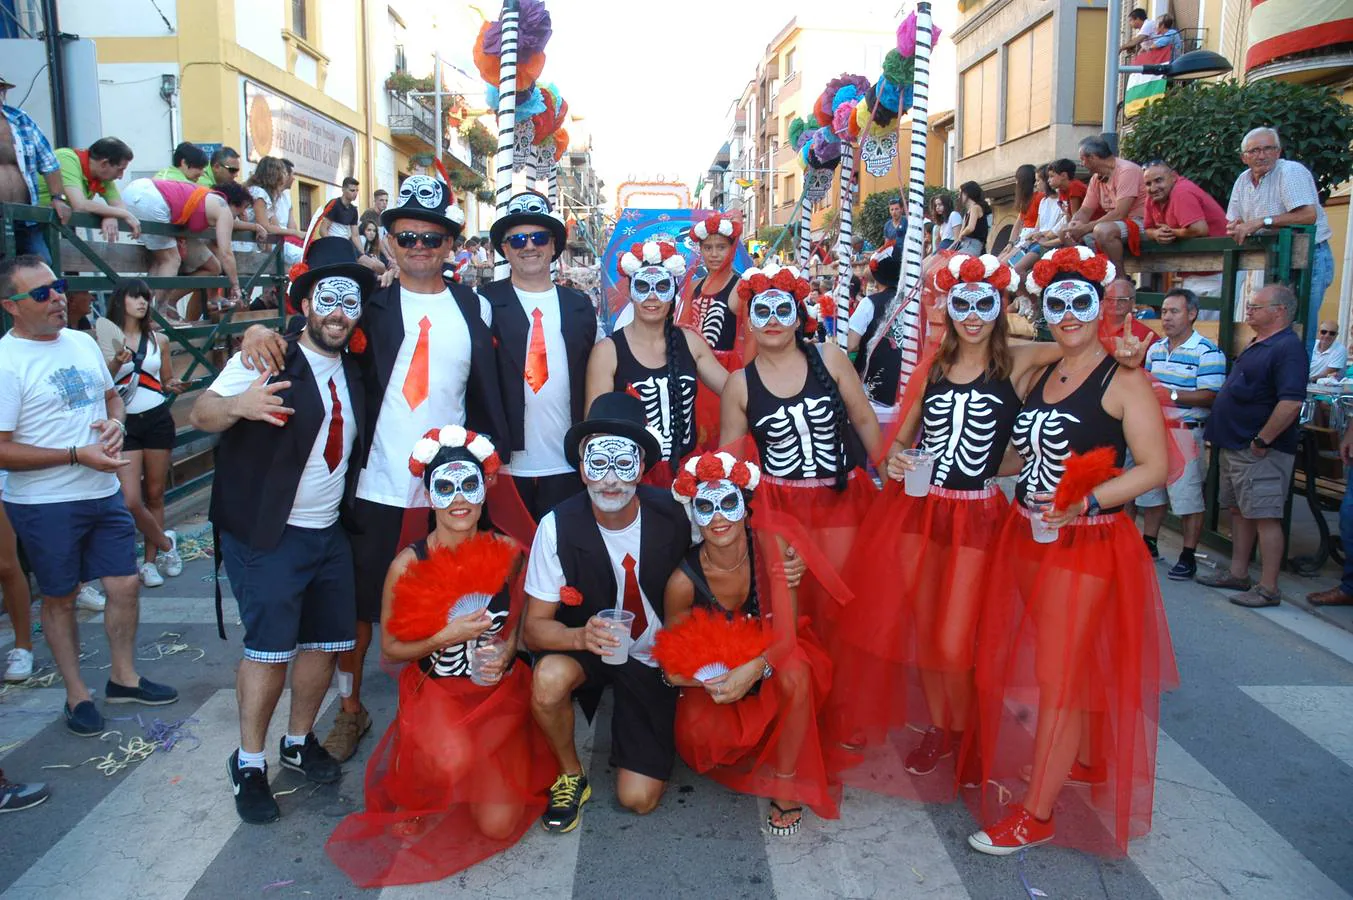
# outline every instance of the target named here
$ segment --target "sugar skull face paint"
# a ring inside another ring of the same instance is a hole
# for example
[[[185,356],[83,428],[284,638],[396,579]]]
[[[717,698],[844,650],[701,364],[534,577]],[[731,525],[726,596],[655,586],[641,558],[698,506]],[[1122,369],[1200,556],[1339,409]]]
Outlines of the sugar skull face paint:
[[[788,328],[795,326],[798,320],[798,304],[791,295],[781,290],[773,289],[754,296],[748,309],[749,321],[754,328],[765,328],[773,320],[782,326]]]
[[[486,484],[482,470],[474,464],[464,460],[452,460],[434,469],[429,482],[429,494],[433,507],[439,509],[450,508],[458,495],[471,504],[482,504],[486,496]]]
[[[326,317],[340,308],[348,319],[355,321],[360,318],[362,303],[361,291],[356,281],[349,278],[336,276],[321,279],[316,283],[311,299],[312,308],[315,314],[321,317]]]
[[[999,291],[991,285],[981,282],[956,284],[949,292],[947,301],[949,316],[956,323],[960,323],[975,314],[982,322],[992,322],[1003,312],[1003,307]]]
[[[718,513],[731,523],[737,523],[746,517],[746,508],[742,490],[726,478],[716,481],[700,483],[692,503],[693,518],[696,526],[707,527]]]
[[[668,303],[674,299],[677,289],[676,281],[671,272],[661,265],[645,265],[631,276],[630,291],[631,298],[634,303],[640,303],[653,299]]]
[[[584,445],[582,454],[583,472],[589,482],[603,482],[612,472],[619,481],[627,483],[637,483],[642,475],[642,451],[637,443],[627,438],[610,435],[602,435],[590,439]]]
[[[1099,296],[1094,287],[1088,282],[1076,279],[1065,279],[1051,284],[1044,290],[1042,299],[1044,319],[1051,325],[1060,324],[1069,312],[1077,320],[1083,323],[1087,323],[1097,320],[1100,314],[1100,303]]]

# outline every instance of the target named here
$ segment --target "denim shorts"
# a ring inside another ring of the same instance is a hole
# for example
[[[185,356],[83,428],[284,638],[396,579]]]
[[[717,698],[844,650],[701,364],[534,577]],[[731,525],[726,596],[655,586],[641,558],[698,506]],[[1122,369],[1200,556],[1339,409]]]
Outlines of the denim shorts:
[[[42,594],[47,597],[65,597],[73,594],[81,583],[101,578],[135,575],[137,571],[135,552],[136,535],[133,520],[119,491],[105,498],[40,504],[5,503],[6,513],[25,552]]]

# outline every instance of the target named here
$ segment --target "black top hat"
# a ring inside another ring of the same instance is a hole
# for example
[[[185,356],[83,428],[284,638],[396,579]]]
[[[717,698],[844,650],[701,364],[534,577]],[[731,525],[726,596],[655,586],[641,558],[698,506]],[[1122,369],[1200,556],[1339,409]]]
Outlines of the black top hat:
[[[565,247],[567,232],[565,223],[552,208],[548,198],[536,191],[524,191],[509,198],[505,213],[492,224],[490,232],[490,241],[499,254],[503,254],[502,244],[506,233],[510,228],[522,225],[539,225],[548,229],[554,237],[553,259],[558,259]]]
[[[901,268],[902,247],[890,240],[870,257],[870,268],[874,280],[885,287],[896,288],[900,276]]]
[[[417,174],[407,177],[401,185],[395,204],[387,208],[381,215],[381,225],[388,230],[397,219],[415,219],[441,225],[454,237],[461,233],[465,220],[464,212],[454,204],[454,197],[448,185],[439,179],[428,175]]]
[[[356,249],[351,240],[339,237],[321,237],[313,240],[306,246],[302,263],[292,268],[294,272],[303,265],[304,270],[293,276],[287,295],[292,303],[299,310],[301,299],[308,295],[313,284],[321,279],[329,277],[347,277],[357,281],[364,299],[370,295],[375,286],[376,278],[375,273],[358,263]]]
[[[625,392],[611,392],[602,394],[595,399],[585,419],[569,428],[564,439],[566,461],[576,469],[580,461],[580,444],[586,438],[593,435],[613,435],[628,438],[638,443],[644,452],[645,472],[661,459],[661,446],[658,439],[647,427],[643,401]]]

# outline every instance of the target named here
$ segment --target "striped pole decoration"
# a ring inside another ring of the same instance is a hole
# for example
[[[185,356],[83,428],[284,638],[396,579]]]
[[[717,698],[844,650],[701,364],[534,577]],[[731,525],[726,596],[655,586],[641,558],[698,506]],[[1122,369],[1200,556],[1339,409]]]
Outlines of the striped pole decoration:
[[[806,179],[805,186],[799,201],[799,241],[797,255],[798,266],[802,272],[806,272],[810,261],[811,251],[811,236],[812,204],[808,201]]]
[[[501,17],[501,44],[499,97],[497,113],[498,141],[495,157],[496,216],[502,217],[512,194],[513,183],[516,107],[519,0],[504,0]],[[494,276],[497,281],[510,277],[510,267],[505,257],[499,256],[495,266]]]
[[[546,167],[547,196],[555,211],[563,215],[561,204],[557,166],[551,155],[548,162],[543,163]],[[553,275],[556,279],[562,270],[562,257],[553,261],[551,269]]]
[[[856,146],[842,142],[840,166],[840,192],[839,234],[837,243],[838,275],[834,293],[837,308],[840,313],[847,313],[849,309],[849,289],[853,271],[852,267],[853,207],[858,186],[855,164]],[[844,343],[844,335],[838,334],[837,339]]]
[[[887,333],[902,351],[898,394],[899,399],[918,363],[920,354],[923,227],[908,228],[903,249],[902,275],[887,315],[891,323]],[[910,111],[912,125],[908,190],[908,217],[912,223],[923,223],[928,127],[928,88],[932,35],[931,3],[919,0],[916,12],[917,19],[914,70],[913,102]]]

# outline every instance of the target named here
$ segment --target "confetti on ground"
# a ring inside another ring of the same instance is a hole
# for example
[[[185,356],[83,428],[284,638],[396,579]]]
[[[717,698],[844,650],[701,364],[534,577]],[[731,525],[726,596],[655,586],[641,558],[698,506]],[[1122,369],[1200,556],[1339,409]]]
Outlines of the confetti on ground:
[[[166,723],[159,719],[154,719],[147,725],[139,715],[133,718],[145,731],[147,737],[135,736],[124,744],[118,744],[117,751],[123,755],[119,759],[111,750],[107,755],[91,757],[78,764],[58,764],[44,765],[43,769],[75,769],[94,762],[95,768],[106,776],[111,776],[150,757],[155,751],[166,752],[174,749],[182,739],[196,742],[189,750],[197,749],[201,741],[185,727],[197,722],[197,718],[188,718],[171,723]],[[121,739],[123,732],[116,730],[109,730],[100,735],[99,739],[103,741],[115,736]]]
[[[265,892],[278,888],[286,887],[295,884],[295,879],[289,879],[287,880],[275,881],[264,886],[261,892]]]
[[[158,661],[165,657],[187,652],[196,651],[197,655],[193,658],[194,663],[205,656],[205,649],[195,647],[183,641],[181,634],[165,631],[158,638],[137,648],[137,661]]]

